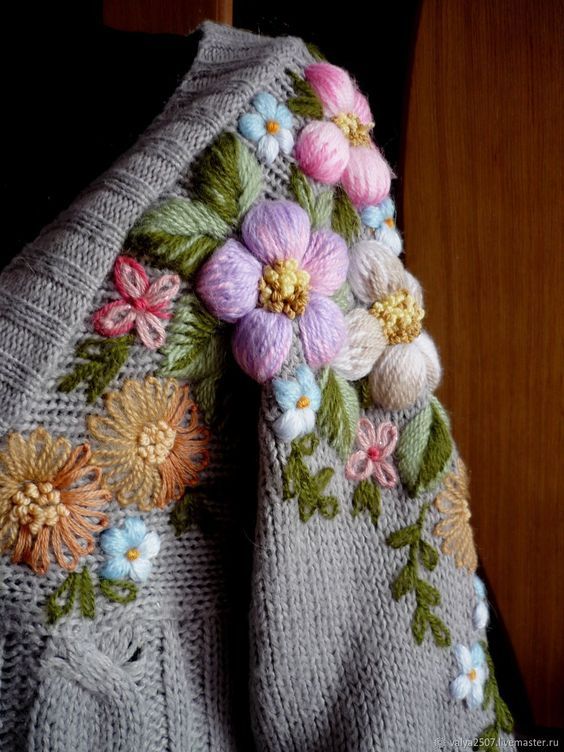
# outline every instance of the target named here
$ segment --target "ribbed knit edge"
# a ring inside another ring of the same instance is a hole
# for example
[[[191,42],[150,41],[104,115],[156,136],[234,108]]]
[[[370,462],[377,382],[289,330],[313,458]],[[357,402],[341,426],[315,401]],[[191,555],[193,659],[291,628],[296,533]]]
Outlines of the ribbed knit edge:
[[[91,308],[94,296],[109,271],[131,227],[143,211],[162,194],[171,189],[181,173],[187,169],[193,160],[240,111],[256,91],[281,75],[286,68],[297,68],[312,61],[303,41],[290,37],[273,39],[206,22],[198,30],[202,37],[192,67],[160,115],[130,150],[80,195],[77,200],[16,257],[0,276],[0,433],[7,431],[24,412],[32,397],[40,393],[46,381],[56,373],[60,353]]]

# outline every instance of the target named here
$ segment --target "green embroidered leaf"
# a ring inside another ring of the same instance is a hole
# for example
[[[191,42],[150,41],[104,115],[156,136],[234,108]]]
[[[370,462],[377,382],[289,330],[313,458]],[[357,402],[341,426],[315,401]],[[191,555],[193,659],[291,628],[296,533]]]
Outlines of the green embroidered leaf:
[[[333,230],[344,238],[349,246],[353,244],[358,239],[361,229],[361,223],[360,216],[347,195],[341,187],[336,187],[333,199],[333,210],[331,222]]]
[[[499,736],[501,731],[509,734],[513,731],[514,721],[511,713],[507,705],[501,697],[495,673],[495,667],[486,641],[480,642],[485,655],[488,672],[488,676],[484,688],[484,694],[482,707],[485,711],[493,700],[495,719],[494,725],[481,732],[481,736],[486,737],[489,731],[493,728],[496,734],[496,740]]]
[[[78,576],[79,580],[79,591],[80,611],[82,616],[86,618],[93,619],[95,616],[95,596],[92,581],[89,570],[85,567]]]
[[[346,282],[332,297],[332,299],[338,306],[342,311],[346,313],[351,307],[351,303],[353,303],[352,293],[349,285]],[[356,388],[357,381],[352,385]],[[360,400],[360,393],[359,398]]]
[[[359,483],[355,489],[353,496],[353,503],[352,516],[355,517],[364,512],[368,512],[374,526],[377,527],[379,518],[381,511],[381,494],[379,486],[369,480],[364,480]]]
[[[420,606],[417,606],[412,618],[411,629],[412,627],[412,633],[417,644],[421,645],[423,641],[427,627],[427,610]]]
[[[393,597],[396,601],[401,599],[405,595],[415,589],[416,580],[414,567],[409,564],[407,564],[400,572],[393,582],[392,585],[392,593]]]
[[[316,196],[312,186],[310,182],[304,174],[293,164],[290,175],[290,188],[298,204],[307,212],[313,229],[316,229],[329,226],[333,207],[333,196],[332,191],[328,190],[323,191]]]
[[[78,587],[78,581],[79,575],[72,571],[63,582],[49,597],[46,604],[47,615],[49,624],[54,624],[62,617],[69,614],[73,609]]]
[[[74,371],[62,379],[59,385],[59,391],[67,393],[72,391],[84,382],[87,386],[86,393],[88,403],[93,403],[120,371],[128,357],[129,351],[135,340],[134,334],[113,338],[91,338],[79,343],[74,354],[86,362],[76,364]]]
[[[245,145],[232,133],[222,133],[211,146],[207,148],[195,165],[193,179],[195,196],[217,214],[229,228],[235,228],[262,192],[262,170],[256,159]]]
[[[433,636],[435,644],[439,647],[449,647],[451,644],[451,637],[450,632],[442,620],[430,611],[427,612],[427,620]]]
[[[439,556],[437,550],[431,545],[424,540],[420,540],[419,545],[419,559],[422,565],[429,571],[433,571],[437,565]]]
[[[291,98],[287,101],[288,108],[296,115],[319,120],[323,118],[323,107],[312,86],[293,71],[287,71],[292,80],[295,96]]]
[[[357,392],[346,380],[331,369],[327,369],[321,377],[322,391],[322,402],[317,418],[317,423],[320,434],[326,438],[342,457],[346,457],[351,449],[355,437],[357,424],[360,416],[360,409]]]
[[[439,605],[441,600],[440,595],[437,589],[424,580],[418,579],[415,584],[415,588],[418,598],[419,603],[424,606],[435,606]]]
[[[187,492],[183,498],[173,507],[169,519],[174,528],[176,537],[180,537],[185,533],[199,528],[206,536],[213,532],[217,526],[212,513],[208,507],[208,499],[206,494],[199,492]]]
[[[514,719],[507,705],[500,696],[498,698],[495,709],[497,721],[502,730],[508,734],[512,732],[514,725]]]
[[[448,418],[439,402],[433,397],[430,401],[404,428],[400,436],[395,455],[400,476],[410,496],[414,497],[435,487],[447,470],[453,451],[453,443],[450,435]]]
[[[498,748],[498,732],[496,726],[493,724],[484,729],[480,734],[477,741],[473,746],[473,751],[484,750],[489,750]]]
[[[100,590],[104,597],[108,600],[122,604],[126,604],[134,601],[137,597],[138,590],[136,584],[128,580],[118,580],[100,579],[99,584]]]
[[[200,202],[179,198],[172,198],[146,212],[132,229],[126,242],[126,247],[133,252],[149,255],[157,265],[176,270],[184,279],[189,279],[220,244],[230,232],[230,225],[224,222],[211,208]]]
[[[401,548],[418,542],[420,534],[419,526],[415,523],[414,525],[408,526],[392,533],[388,536],[386,541],[389,546],[395,549]]]
[[[368,377],[365,377],[353,383],[357,390],[359,397],[360,404],[361,408],[365,410],[371,407],[373,403],[369,384]]]
[[[333,207],[333,192],[328,190],[321,192],[316,196],[313,208],[312,221],[312,225],[313,229],[326,228],[330,227]]]
[[[316,61],[322,62],[327,60],[327,59],[317,46],[313,43],[307,43],[306,46],[308,50],[312,56]]]
[[[296,497],[298,501],[299,516],[302,522],[307,522],[316,511],[325,518],[334,518],[339,511],[339,503],[336,497],[323,495],[324,490],[334,474],[334,468],[323,468],[314,477],[305,463],[304,458],[313,455],[320,440],[312,433],[293,442],[289,458],[283,472],[283,500],[289,500]]]

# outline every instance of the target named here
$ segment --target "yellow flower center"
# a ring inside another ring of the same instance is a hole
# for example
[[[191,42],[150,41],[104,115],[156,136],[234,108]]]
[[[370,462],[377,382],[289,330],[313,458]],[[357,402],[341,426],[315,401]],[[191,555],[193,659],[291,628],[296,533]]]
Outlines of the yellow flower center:
[[[471,681],[475,681],[477,677],[477,672],[473,667],[468,673],[468,677],[470,680]]]
[[[393,218],[389,217],[384,220],[384,223],[391,229],[393,229],[395,226],[395,221]]]
[[[374,303],[370,309],[370,313],[378,318],[382,326],[385,335],[389,344],[411,343],[421,332],[423,319],[425,314],[424,310],[407,290],[403,289],[389,295],[382,300]]]
[[[60,517],[65,517],[69,515],[68,509],[61,501],[60,492],[49,482],[38,482],[28,481],[23,484],[21,489],[15,493],[11,499],[12,504],[11,519],[20,526],[27,526],[33,536],[37,536],[43,526],[52,527],[56,525]]]
[[[310,276],[308,272],[299,268],[298,261],[293,258],[274,262],[274,266],[266,266],[263,271],[263,275],[259,283],[259,301],[261,306],[272,312],[283,313],[291,319],[304,313],[309,297],[309,290]]]
[[[278,122],[271,120],[270,120],[266,122],[266,129],[269,134],[273,135],[277,133],[280,129],[280,126]]]
[[[360,119],[356,114],[341,112],[332,118],[332,122],[336,124],[353,146],[371,146],[370,133],[374,126],[374,123],[362,123]]]
[[[140,551],[136,548],[132,548],[127,551],[126,556],[126,557],[129,561],[133,561],[137,560],[140,556]]]
[[[295,406],[299,409],[303,409],[309,407],[310,403],[310,399],[306,396],[301,396],[298,400]]]
[[[161,465],[167,458],[174,445],[176,437],[176,433],[166,421],[162,420],[157,423],[152,423],[145,425],[138,437],[138,444],[137,453],[147,464],[154,465]]]

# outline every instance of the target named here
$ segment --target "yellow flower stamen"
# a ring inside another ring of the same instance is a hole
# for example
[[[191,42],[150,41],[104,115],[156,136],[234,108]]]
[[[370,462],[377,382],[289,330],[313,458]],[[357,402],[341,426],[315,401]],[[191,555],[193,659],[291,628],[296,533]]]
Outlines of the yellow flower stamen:
[[[20,490],[15,493],[11,500],[12,504],[11,515],[12,521],[17,523],[21,526],[27,526],[33,536],[37,536],[44,526],[53,527],[57,524],[59,518],[68,516],[69,512],[65,505],[61,503],[60,492],[49,482],[36,482],[26,481]]]
[[[127,551],[126,556],[126,557],[129,561],[133,561],[137,560],[140,556],[140,551],[136,548],[132,548]]]
[[[395,227],[395,223],[394,219],[390,217],[390,218],[385,219],[384,222],[390,229],[393,229]]]
[[[176,433],[165,420],[161,420],[157,423],[151,423],[144,426],[138,438],[138,444],[137,453],[147,464],[156,465],[161,465],[167,458],[175,443]]]
[[[357,114],[341,112],[332,118],[332,122],[336,124],[353,146],[370,146],[371,142],[370,133],[374,126],[374,123],[362,123]]]
[[[468,677],[470,680],[471,681],[475,681],[477,677],[477,672],[473,667],[468,673]]]
[[[270,120],[266,122],[266,129],[269,134],[274,135],[280,130],[280,126],[278,122],[276,121]]]
[[[299,398],[296,403],[296,407],[299,409],[303,409],[309,407],[310,403],[310,399],[306,396],[304,395]]]
[[[403,289],[389,295],[382,300],[374,303],[370,309],[370,313],[379,319],[387,340],[389,344],[407,344],[413,341],[421,332],[423,319],[425,314],[424,310],[407,290]]]
[[[309,290],[310,276],[307,271],[300,269],[296,259],[292,258],[275,262],[273,266],[266,266],[263,271],[263,275],[259,283],[259,303],[264,309],[277,313],[283,313],[291,319],[304,313],[309,299]]]

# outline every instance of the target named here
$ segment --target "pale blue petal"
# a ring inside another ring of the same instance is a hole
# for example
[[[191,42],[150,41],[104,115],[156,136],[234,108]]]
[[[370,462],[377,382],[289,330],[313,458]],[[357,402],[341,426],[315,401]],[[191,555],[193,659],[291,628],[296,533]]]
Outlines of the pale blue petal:
[[[128,542],[130,548],[138,548],[143,541],[147,533],[146,525],[145,524],[141,517],[127,517],[124,523],[124,534]]]
[[[127,550],[131,547],[127,536],[123,530],[118,528],[112,528],[102,533],[100,540],[100,544],[103,551],[110,556],[119,556],[125,554]]]
[[[290,410],[295,408],[297,402],[302,394],[301,388],[298,382],[293,379],[290,380],[278,379],[273,380],[273,389],[276,400],[281,410],[285,411]]]
[[[466,698],[467,705],[469,709],[473,709],[477,708],[481,705],[483,701],[484,691],[484,687],[482,683],[477,681],[471,683],[470,691]]]
[[[382,201],[379,205],[381,211],[384,219],[389,218],[395,218],[395,206],[393,201],[391,197],[388,197]]]
[[[321,391],[316,382],[315,377],[311,369],[306,364],[301,364],[296,370],[296,377],[302,391],[303,395],[308,397],[310,401],[310,406],[313,411],[317,412],[321,403]]]
[[[129,577],[131,565],[129,561],[123,556],[117,556],[109,559],[100,572],[100,577],[104,579],[119,580]]]
[[[472,666],[472,656],[470,651],[465,645],[459,644],[453,650],[457,661],[461,671],[466,674],[471,670]]]
[[[291,129],[293,125],[293,120],[292,115],[289,109],[283,104],[278,104],[276,108],[275,115],[274,119],[278,122],[281,127],[285,129]]]
[[[252,103],[259,114],[266,120],[275,120],[277,107],[278,103],[274,96],[266,92],[261,92],[253,98]]]
[[[275,135],[275,137],[279,144],[281,151],[285,154],[290,154],[293,148],[294,143],[294,139],[291,131],[285,128],[281,128]]]
[[[149,532],[141,543],[138,548],[141,558],[148,559],[154,558],[160,552],[160,538],[156,532]]]
[[[274,421],[273,426],[274,432],[279,439],[286,442],[290,442],[302,434],[303,425],[302,410],[298,409],[290,409],[285,412]]]
[[[382,224],[376,231],[375,238],[378,242],[385,246],[397,256],[401,255],[403,248],[403,241],[401,236],[395,227],[390,229],[386,224]]]
[[[136,582],[146,582],[150,575],[152,568],[152,563],[149,559],[139,558],[131,562],[130,567],[130,578]]]
[[[471,655],[472,667],[476,668],[482,666],[485,662],[485,655],[482,647],[479,643],[475,643],[471,649]]]
[[[275,136],[267,134],[262,137],[258,142],[257,153],[258,157],[267,164],[271,164],[277,158],[280,148],[280,146]]]
[[[473,581],[475,593],[477,598],[481,600],[485,600],[487,596],[486,589],[484,582],[476,575],[474,575]]]
[[[382,223],[384,218],[379,206],[369,206],[364,208],[361,212],[361,220],[363,224],[374,229],[379,228]]]
[[[472,618],[472,622],[474,629],[478,630],[482,630],[486,628],[489,622],[489,609],[485,601],[480,601],[474,608]]]
[[[453,698],[457,700],[462,700],[467,697],[471,689],[471,683],[466,675],[460,675],[454,680],[450,683],[450,693]]]
[[[262,138],[265,135],[266,131],[264,119],[258,114],[254,113],[247,113],[240,118],[238,124],[239,132],[246,138],[251,141],[255,142]]]

